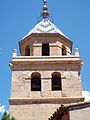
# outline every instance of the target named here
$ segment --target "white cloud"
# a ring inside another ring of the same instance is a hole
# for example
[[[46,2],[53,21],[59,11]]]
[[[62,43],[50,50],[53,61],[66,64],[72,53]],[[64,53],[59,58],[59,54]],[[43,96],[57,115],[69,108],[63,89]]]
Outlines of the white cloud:
[[[85,101],[90,101],[90,92],[88,91],[82,91],[82,96],[85,97]]]
[[[0,113],[2,113],[2,115],[5,111],[5,106],[1,105],[0,106]]]

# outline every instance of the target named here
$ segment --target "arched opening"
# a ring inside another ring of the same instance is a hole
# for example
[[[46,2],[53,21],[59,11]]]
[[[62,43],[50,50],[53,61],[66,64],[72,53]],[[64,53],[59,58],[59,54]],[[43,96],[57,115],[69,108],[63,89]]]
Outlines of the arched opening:
[[[67,55],[66,47],[63,45],[62,46],[62,55]]]
[[[50,55],[49,44],[47,43],[43,43],[42,46],[42,56],[49,56]]]
[[[58,90],[62,90],[61,79],[61,74],[58,72],[53,72],[52,75],[52,89],[53,91]]]
[[[25,49],[25,56],[30,56],[30,47],[28,45]]]
[[[35,72],[31,74],[31,91],[41,91],[41,77],[40,73],[36,72]]]

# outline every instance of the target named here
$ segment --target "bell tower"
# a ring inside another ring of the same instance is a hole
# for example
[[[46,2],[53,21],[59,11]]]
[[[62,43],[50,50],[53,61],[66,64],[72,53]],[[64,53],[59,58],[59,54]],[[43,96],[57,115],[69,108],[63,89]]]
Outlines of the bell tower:
[[[49,13],[46,0],[43,0],[43,6],[41,14],[41,21],[37,23],[35,27],[19,42],[20,54],[18,57],[16,49],[14,49],[12,59],[10,62],[10,66],[12,74],[11,81],[12,79],[11,88],[11,96],[9,100],[10,108],[10,114],[14,116],[17,120],[48,120],[49,118],[56,109],[60,107],[61,104],[66,104],[80,102],[84,100],[82,97],[81,79],[80,74],[82,63],[82,61],[79,54],[78,48],[75,48],[75,52],[76,53],[72,54],[72,41],[57,28],[49,19],[50,13]]]

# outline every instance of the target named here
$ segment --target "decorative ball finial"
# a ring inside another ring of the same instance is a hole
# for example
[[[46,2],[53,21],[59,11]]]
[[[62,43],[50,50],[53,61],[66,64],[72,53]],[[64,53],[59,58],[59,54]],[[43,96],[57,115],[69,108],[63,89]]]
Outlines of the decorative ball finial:
[[[48,13],[47,1],[45,0],[43,0],[43,6],[42,10],[41,15],[43,18],[48,18],[49,15],[50,17],[49,11]]]
[[[15,49],[14,48],[12,58],[17,56],[17,50]]]
[[[79,56],[79,52],[78,48],[75,48],[75,56]]]

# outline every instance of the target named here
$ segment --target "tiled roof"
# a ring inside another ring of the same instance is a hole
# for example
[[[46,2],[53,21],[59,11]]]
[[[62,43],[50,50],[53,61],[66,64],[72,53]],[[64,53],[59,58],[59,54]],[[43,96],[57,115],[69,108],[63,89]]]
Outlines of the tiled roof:
[[[48,18],[45,19],[42,19],[34,28],[30,30],[26,36],[24,38],[28,36],[33,33],[58,33],[63,36],[67,38],[69,38],[63,34]]]
[[[76,103],[68,104],[64,106],[65,105],[61,105],[61,107],[60,107],[55,111],[54,112],[50,118],[47,120],[62,120],[63,117],[66,113],[68,116],[68,112],[71,111],[78,110],[90,107],[90,101],[88,102],[84,102]]]
[[[62,104],[61,107],[58,108],[48,120],[62,120],[62,119],[65,114],[68,115],[69,109],[68,107],[64,107]]]

